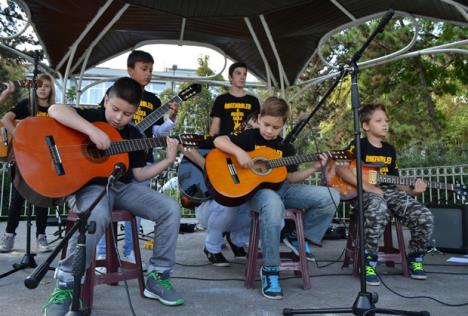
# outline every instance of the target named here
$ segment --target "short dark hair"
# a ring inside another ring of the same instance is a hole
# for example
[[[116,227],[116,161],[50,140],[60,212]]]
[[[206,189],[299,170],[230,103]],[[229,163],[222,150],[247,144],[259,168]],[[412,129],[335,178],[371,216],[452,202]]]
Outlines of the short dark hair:
[[[228,73],[231,78],[233,74],[233,73],[236,68],[245,68],[246,70],[248,69],[246,64],[242,62],[236,62],[232,64],[229,68]]]
[[[140,50],[133,50],[129,55],[127,59],[127,67],[132,68],[134,68],[136,63],[138,62],[149,63],[154,64],[154,60],[150,53]]]
[[[370,120],[372,115],[376,110],[380,110],[384,112],[386,114],[387,118],[389,117],[388,112],[384,104],[380,103],[368,103],[370,104],[366,104],[360,109],[359,114],[361,126],[365,123],[369,123]]]
[[[273,96],[269,96],[264,102],[261,107],[260,114],[260,116],[267,116],[282,117],[285,123],[289,115],[289,105],[284,99]]]
[[[127,77],[122,77],[117,79],[111,88],[109,92],[109,98],[117,97],[137,107],[138,107],[142,98],[143,91],[139,83],[135,80],[131,78]]]

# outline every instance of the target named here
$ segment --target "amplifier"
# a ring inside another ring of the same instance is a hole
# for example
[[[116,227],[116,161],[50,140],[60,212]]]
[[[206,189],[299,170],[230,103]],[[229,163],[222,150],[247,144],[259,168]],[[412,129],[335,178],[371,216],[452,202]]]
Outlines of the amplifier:
[[[432,240],[435,240],[435,246],[440,250],[444,252],[468,253],[468,205],[428,205],[434,217],[434,228]]]

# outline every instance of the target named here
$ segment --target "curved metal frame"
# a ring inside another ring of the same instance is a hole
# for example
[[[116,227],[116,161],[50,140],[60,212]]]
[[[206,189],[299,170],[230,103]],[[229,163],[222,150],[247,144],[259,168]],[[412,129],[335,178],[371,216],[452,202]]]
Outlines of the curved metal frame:
[[[18,6],[23,10],[26,15],[27,20],[25,26],[15,34],[10,36],[0,38],[2,40],[9,40],[19,36],[24,33],[31,23],[31,13],[28,6],[25,4],[23,0],[8,0],[17,3]]]

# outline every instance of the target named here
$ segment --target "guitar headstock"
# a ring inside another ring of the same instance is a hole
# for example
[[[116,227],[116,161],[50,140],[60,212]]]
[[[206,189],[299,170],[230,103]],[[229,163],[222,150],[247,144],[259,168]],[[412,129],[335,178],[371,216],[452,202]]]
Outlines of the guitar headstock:
[[[188,87],[179,92],[178,96],[184,101],[188,100],[189,99],[197,94],[201,92],[201,85],[197,83],[193,83],[195,84],[192,84]]]
[[[196,134],[181,134],[176,137],[181,145],[186,149],[196,148],[202,145],[207,142],[207,138],[205,136]]]
[[[326,155],[328,158],[329,159],[340,161],[348,161],[353,159],[352,155],[347,151],[345,150],[335,150],[331,151],[323,152],[322,154]]]
[[[33,84],[33,81],[31,80],[19,80],[18,83],[18,87],[25,88],[31,88]],[[38,79],[37,81],[36,79],[36,87],[40,88],[41,86],[42,88],[43,81]]]
[[[455,193],[458,197],[459,198],[464,201],[468,196],[468,189],[466,185],[460,183],[456,183],[455,185],[454,183],[454,191]]]

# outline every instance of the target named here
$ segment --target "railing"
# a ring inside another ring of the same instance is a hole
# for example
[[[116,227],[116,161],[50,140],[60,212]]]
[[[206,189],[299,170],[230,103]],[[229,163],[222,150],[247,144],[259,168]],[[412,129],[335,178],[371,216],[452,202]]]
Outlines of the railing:
[[[402,177],[421,178],[427,181],[433,181],[445,183],[463,183],[468,184],[468,164],[461,165],[428,167],[420,168],[404,168],[399,170]],[[418,197],[424,204],[466,204],[468,201],[461,201],[454,192],[446,190],[433,190],[428,190],[422,195]],[[0,220],[6,220],[11,197],[11,184],[8,165],[5,163],[1,163],[1,186],[0,203],[1,207],[0,212]],[[165,183],[177,176],[177,169],[169,169],[151,181],[151,186],[156,190],[160,191]],[[341,202],[338,208],[337,217],[347,219],[350,206],[348,202]],[[64,206],[49,209],[49,216],[65,215],[68,209]],[[322,179],[321,174],[317,174],[309,178],[307,183],[317,185],[322,184]],[[176,199],[179,198],[177,187],[172,187],[164,192]],[[194,211],[187,209],[182,209],[182,216],[187,217],[194,217]],[[21,215],[25,217],[25,207]]]

